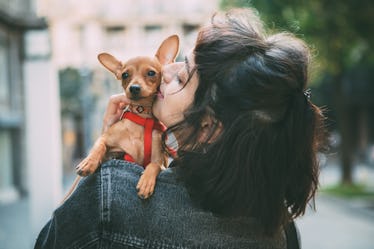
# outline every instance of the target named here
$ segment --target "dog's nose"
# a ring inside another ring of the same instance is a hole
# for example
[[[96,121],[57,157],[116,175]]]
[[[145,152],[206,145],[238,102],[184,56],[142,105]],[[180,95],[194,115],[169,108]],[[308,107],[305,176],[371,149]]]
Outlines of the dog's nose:
[[[140,85],[134,84],[136,85],[131,85],[130,88],[130,93],[134,95],[139,95],[141,90],[141,89]]]

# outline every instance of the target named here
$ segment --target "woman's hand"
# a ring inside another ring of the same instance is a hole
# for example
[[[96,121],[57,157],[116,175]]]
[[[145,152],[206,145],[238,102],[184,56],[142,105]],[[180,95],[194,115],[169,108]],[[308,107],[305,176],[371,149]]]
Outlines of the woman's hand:
[[[109,100],[104,116],[103,120],[103,124],[102,133],[106,132],[108,128],[120,119],[122,113],[124,108],[130,103],[130,101],[123,92],[120,94],[112,95]]]

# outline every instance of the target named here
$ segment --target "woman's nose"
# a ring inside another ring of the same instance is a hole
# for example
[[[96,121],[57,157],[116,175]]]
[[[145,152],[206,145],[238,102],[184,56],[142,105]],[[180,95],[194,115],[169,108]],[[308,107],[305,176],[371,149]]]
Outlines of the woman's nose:
[[[177,63],[173,63],[166,65],[163,66],[162,73],[163,80],[161,81],[164,83],[170,83],[177,74],[182,67],[183,67],[183,63],[179,62],[175,62]]]
[[[170,69],[170,65],[165,65],[162,70],[162,82],[164,83],[168,83],[170,82],[172,78],[172,74]]]

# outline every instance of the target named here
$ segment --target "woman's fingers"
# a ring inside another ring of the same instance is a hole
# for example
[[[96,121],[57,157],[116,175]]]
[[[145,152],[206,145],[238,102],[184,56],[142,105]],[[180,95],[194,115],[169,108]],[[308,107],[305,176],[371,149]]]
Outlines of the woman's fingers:
[[[121,94],[116,94],[111,96],[109,100],[109,104],[119,105],[120,104],[129,104],[130,102],[130,101],[124,93],[119,93]]]
[[[130,101],[123,92],[120,94],[116,94],[111,96],[107,105],[103,120],[103,132],[104,132],[112,125],[119,120],[123,110],[130,102]]]
[[[109,101],[105,115],[117,115],[119,112],[119,116],[120,115],[125,106],[129,104],[130,102],[130,101],[123,92],[122,94],[120,94],[112,95],[109,100]]]

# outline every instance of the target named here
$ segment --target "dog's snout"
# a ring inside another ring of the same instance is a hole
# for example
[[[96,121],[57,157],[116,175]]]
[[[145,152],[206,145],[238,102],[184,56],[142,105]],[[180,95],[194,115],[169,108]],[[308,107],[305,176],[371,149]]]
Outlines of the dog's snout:
[[[130,93],[134,95],[139,95],[141,90],[141,89],[140,85],[134,84],[135,85],[131,85],[130,88]]]

